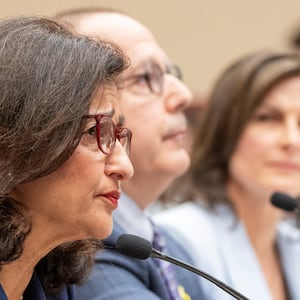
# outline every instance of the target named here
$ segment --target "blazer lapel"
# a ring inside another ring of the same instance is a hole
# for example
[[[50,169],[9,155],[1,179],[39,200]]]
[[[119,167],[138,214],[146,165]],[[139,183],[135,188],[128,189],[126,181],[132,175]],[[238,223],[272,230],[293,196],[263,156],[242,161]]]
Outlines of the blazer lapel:
[[[222,233],[219,235],[220,240],[219,247],[221,261],[223,265],[223,269],[227,271],[224,275],[226,283],[248,298],[253,299],[273,300],[268,289],[259,264],[257,258],[249,241],[243,225],[239,221],[235,219],[231,211],[224,207],[219,210],[215,221],[217,226],[219,226],[218,232]]]
[[[283,271],[286,279],[287,288],[290,295],[291,299],[300,299],[300,289],[299,285],[300,273],[300,232],[299,228],[296,228],[295,225],[287,222],[281,222],[278,228],[278,234],[277,243],[280,257],[282,264]]]

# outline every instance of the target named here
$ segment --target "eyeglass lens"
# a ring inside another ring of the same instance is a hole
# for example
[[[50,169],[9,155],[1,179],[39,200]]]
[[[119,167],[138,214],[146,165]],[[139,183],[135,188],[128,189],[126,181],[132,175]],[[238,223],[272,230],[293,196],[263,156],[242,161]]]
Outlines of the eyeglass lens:
[[[96,117],[97,125],[97,140],[100,150],[106,154],[111,154],[115,148],[116,139],[118,139],[124,148],[127,154],[129,154],[132,134],[128,128],[122,128],[116,127],[110,117],[101,115],[102,116]]]
[[[120,142],[128,155],[129,155],[130,151],[131,141],[132,135],[131,131],[127,128],[123,128],[125,127],[121,128],[117,128],[116,131],[117,131],[116,136],[117,138]]]
[[[109,154],[112,152],[115,144],[115,127],[110,117],[102,116],[98,122],[98,129],[97,127],[98,135],[98,142],[101,149],[104,153]]]
[[[146,70],[146,76],[147,83],[151,92],[156,94],[160,94],[163,92],[164,78],[164,74],[168,74],[172,75],[180,80],[182,80],[182,74],[179,67],[175,65],[171,64],[166,65],[166,69],[164,72],[159,65],[154,63],[151,63],[147,65]]]

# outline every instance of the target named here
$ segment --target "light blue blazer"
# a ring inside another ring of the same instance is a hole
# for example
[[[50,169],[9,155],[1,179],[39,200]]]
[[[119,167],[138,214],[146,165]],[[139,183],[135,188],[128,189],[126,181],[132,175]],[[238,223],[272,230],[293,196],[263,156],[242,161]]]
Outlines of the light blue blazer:
[[[253,249],[249,241],[243,225],[235,219],[231,209],[224,205],[219,205],[214,212],[205,207],[195,203],[186,203],[159,213],[154,218],[156,222],[162,226],[176,239],[186,245],[186,249],[192,257],[196,266],[205,272],[217,278],[252,300],[273,300],[265,280],[257,258]],[[278,226],[277,244],[279,249],[280,259],[287,285],[287,289],[290,295],[290,299],[295,300],[300,300],[300,230],[296,228],[293,224],[286,222],[281,222]],[[213,284],[206,280],[200,278],[202,290],[205,294],[204,299],[209,300],[233,300],[232,296],[221,290]]]

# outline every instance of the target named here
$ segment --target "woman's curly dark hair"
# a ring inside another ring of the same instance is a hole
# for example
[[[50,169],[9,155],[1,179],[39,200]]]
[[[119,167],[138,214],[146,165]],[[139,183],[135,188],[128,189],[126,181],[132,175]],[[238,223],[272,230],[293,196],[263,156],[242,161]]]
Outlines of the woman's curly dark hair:
[[[30,218],[26,217],[23,212],[25,208],[21,203],[8,196],[4,197],[0,197],[0,258],[1,266],[4,262],[7,263],[13,261],[21,255],[23,248],[23,243],[27,235],[30,231],[31,227]]]
[[[85,125],[82,116],[86,115],[94,95],[99,87],[105,88],[106,84],[119,84],[120,75],[128,66],[128,60],[117,46],[105,41],[96,41],[84,36],[75,35],[65,27],[50,19],[38,17],[17,17],[0,21],[0,229],[0,267],[19,258],[23,250],[23,243],[31,229],[31,217],[22,203],[11,197],[11,191],[18,185],[48,174],[60,167],[71,155],[79,143]],[[56,248],[40,261],[37,271],[48,294],[56,294],[65,284],[82,282],[90,271],[93,261],[95,251],[101,247],[101,242],[94,240],[69,242]]]

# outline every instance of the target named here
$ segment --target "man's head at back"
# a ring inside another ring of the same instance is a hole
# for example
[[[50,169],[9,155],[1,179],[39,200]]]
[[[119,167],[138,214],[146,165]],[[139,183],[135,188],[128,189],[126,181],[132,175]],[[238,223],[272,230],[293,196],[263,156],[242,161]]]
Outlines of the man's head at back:
[[[191,102],[191,93],[180,80],[180,73],[157,43],[151,32],[139,22],[124,14],[118,12],[103,10],[91,9],[59,14],[58,19],[73,26],[75,30],[81,34],[86,34],[92,37],[105,37],[120,45],[131,61],[131,66],[125,73],[124,89],[122,90],[121,107],[126,118],[126,126],[132,130],[133,134],[131,153],[131,159],[135,169],[135,174],[132,179],[123,185],[123,190],[143,208],[152,203],[168,186],[174,179],[186,171],[191,161],[186,150],[186,131],[187,127],[184,110]]]

